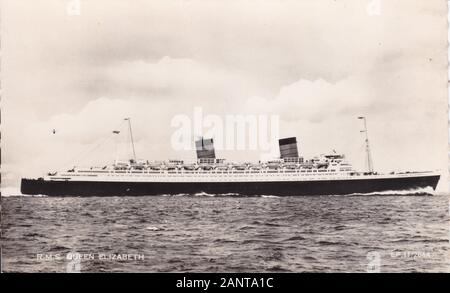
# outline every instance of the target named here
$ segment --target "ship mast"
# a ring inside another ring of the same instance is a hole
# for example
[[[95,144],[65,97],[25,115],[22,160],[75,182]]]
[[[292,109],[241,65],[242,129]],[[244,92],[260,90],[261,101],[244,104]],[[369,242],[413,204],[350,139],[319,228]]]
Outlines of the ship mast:
[[[366,121],[366,117],[362,116],[361,116],[357,118],[364,121],[364,130],[360,131],[365,133],[365,136],[366,150],[367,156],[368,168],[370,173],[373,173],[373,165],[369,142],[367,125]]]
[[[135,149],[134,140],[132,130],[131,122],[131,118],[126,118],[123,120],[128,121],[130,135],[132,148],[134,161],[136,163],[137,161]]]

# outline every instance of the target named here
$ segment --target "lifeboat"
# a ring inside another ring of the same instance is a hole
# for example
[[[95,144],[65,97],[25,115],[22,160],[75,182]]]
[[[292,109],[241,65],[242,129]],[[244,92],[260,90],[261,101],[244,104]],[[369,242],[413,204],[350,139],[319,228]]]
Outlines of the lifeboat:
[[[174,164],[169,164],[165,166],[165,169],[168,170],[174,170],[178,169],[178,166]]]
[[[148,167],[148,169],[155,170],[160,170],[161,168],[161,164],[149,164]]]
[[[183,168],[186,170],[188,170],[192,171],[197,169],[199,167],[195,164],[183,164],[182,167]]]
[[[199,167],[199,168],[204,170],[207,171],[213,169],[213,166],[209,164],[201,164]]]
[[[280,167],[280,163],[276,162],[271,162],[267,163],[267,168],[276,170],[277,169]]]
[[[229,168],[229,166],[224,164],[218,164],[216,165],[215,166],[215,170],[228,170]]]
[[[136,170],[144,170],[144,166],[142,165],[136,165],[131,167],[133,168],[131,169]]]
[[[116,166],[115,165],[114,170],[128,170],[128,167],[126,166]]]
[[[288,164],[284,164],[283,167],[285,167],[287,169],[292,169],[290,170],[298,168],[297,164],[293,163],[286,163]]]
[[[247,169],[247,164],[233,164],[232,167],[232,169],[237,170],[243,170]]]
[[[262,169],[262,165],[260,164],[251,164],[253,165],[249,165],[249,169],[254,170],[260,170]]]
[[[325,162],[318,162],[316,165],[316,166],[318,169],[323,168],[328,168],[328,166],[329,164]]]
[[[301,168],[306,169],[311,169],[313,168],[313,164],[311,163],[304,163],[300,165]]]

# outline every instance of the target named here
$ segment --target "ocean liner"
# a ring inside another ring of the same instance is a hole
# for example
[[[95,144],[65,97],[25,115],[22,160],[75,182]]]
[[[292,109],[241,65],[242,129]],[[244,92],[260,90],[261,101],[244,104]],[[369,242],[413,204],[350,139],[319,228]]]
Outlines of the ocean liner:
[[[363,172],[354,170],[343,154],[333,152],[309,159],[304,158],[298,154],[297,139],[293,137],[279,139],[280,158],[265,162],[249,163],[226,162],[226,160],[216,158],[213,139],[201,139],[196,142],[197,161],[192,163],[176,160],[154,162],[137,160],[132,137],[131,120],[127,117],[133,150],[133,158],[126,162],[117,162],[103,167],[79,168],[75,167],[69,170],[50,173],[43,177],[35,179],[21,179],[21,194],[57,196],[136,196],[159,195],[198,194],[229,195],[267,195],[286,196],[363,194],[422,189],[429,188],[435,190],[440,178],[439,173],[431,171],[423,172],[407,172],[382,174],[374,171],[371,157],[365,117],[357,117],[364,121],[365,140],[367,156],[368,170]]]

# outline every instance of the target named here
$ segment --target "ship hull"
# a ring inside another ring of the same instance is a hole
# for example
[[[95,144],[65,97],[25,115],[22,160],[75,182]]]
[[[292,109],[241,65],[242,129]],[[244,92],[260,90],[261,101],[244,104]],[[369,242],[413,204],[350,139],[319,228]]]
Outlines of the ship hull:
[[[423,175],[417,176],[390,178],[373,178],[353,180],[290,181],[250,182],[112,182],[90,181],[51,181],[39,179],[22,179],[21,188],[22,194],[33,195],[62,196],[140,196],[163,195],[192,194],[204,193],[211,194],[234,194],[246,196],[259,195],[294,196],[362,194],[391,191],[414,190],[430,187],[435,189],[439,181],[440,175]]]

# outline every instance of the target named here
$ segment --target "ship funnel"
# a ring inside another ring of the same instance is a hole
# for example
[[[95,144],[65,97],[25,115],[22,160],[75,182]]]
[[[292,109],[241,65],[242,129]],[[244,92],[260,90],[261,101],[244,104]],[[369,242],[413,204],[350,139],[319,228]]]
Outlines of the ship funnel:
[[[197,155],[197,159],[215,159],[215,152],[213,139],[207,139],[201,138],[201,139],[195,142]]]
[[[281,139],[279,140],[280,156],[282,159],[289,158],[297,158],[299,157],[297,143],[296,137],[289,137],[291,138],[287,138]]]

